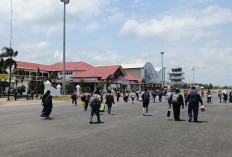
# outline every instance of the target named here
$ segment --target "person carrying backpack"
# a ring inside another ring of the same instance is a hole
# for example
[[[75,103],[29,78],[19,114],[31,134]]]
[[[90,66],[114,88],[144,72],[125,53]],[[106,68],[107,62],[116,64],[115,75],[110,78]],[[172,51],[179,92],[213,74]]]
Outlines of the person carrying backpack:
[[[145,116],[148,112],[148,107],[150,99],[150,95],[149,91],[145,88],[145,92],[142,94],[143,108],[143,116]]]
[[[77,105],[77,101],[78,97],[76,91],[75,91],[71,94],[72,104],[76,103],[75,104],[76,107]]]
[[[181,105],[183,110],[184,108],[184,100],[182,94],[181,94],[179,89],[177,89],[179,88],[175,89],[175,93],[171,95],[170,100],[173,107],[173,113],[175,121],[180,121],[180,111]]]
[[[192,120],[192,113],[193,111],[194,118],[194,122],[198,122],[198,116],[199,104],[200,102],[202,107],[203,106],[203,102],[201,97],[200,94],[198,94],[195,87],[192,87],[192,90],[188,93],[186,98],[185,101],[185,103],[186,107],[188,102],[188,108],[189,122],[193,121]]]
[[[107,104],[108,108],[108,114],[112,113],[111,112],[112,104],[114,104],[114,97],[112,93],[111,95],[111,90],[109,90],[108,93],[107,93],[105,98],[106,100],[105,104]]]
[[[99,109],[101,105],[102,100],[100,94],[99,96],[99,91],[97,91],[91,96],[90,101],[90,105],[92,109],[91,112],[89,120],[90,120],[89,123],[92,124],[93,115],[96,114],[97,118],[97,123],[104,123],[100,121],[100,118]]]

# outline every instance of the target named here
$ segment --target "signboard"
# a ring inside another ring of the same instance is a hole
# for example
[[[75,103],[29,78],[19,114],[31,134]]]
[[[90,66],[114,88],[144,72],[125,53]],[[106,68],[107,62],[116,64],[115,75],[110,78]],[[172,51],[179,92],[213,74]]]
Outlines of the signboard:
[[[6,74],[0,74],[0,79],[8,79],[8,75]]]

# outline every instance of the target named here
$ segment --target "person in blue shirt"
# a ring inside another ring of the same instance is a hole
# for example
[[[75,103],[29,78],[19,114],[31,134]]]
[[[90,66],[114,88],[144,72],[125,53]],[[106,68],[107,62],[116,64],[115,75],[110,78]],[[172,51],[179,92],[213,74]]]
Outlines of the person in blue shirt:
[[[199,104],[200,102],[202,106],[203,104],[203,102],[201,97],[200,94],[198,94],[195,87],[192,87],[191,91],[187,94],[187,96],[185,100],[185,105],[187,106],[188,104],[188,110],[189,122],[193,121],[192,120],[192,114],[193,112],[194,122],[198,122],[198,114],[199,108]]]

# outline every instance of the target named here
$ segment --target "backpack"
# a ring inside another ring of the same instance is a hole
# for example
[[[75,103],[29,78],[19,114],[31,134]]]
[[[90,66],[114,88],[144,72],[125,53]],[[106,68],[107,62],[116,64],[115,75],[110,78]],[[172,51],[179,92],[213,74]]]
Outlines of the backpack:
[[[111,104],[113,101],[113,97],[110,93],[109,95],[106,95],[106,104]]]
[[[75,99],[75,95],[76,94],[72,93],[71,98],[74,99]]]
[[[145,92],[143,96],[144,97],[144,101],[149,101],[150,100],[150,96],[148,92]]]
[[[177,104],[179,101],[179,94],[174,94],[172,97],[172,102],[173,104]]]
[[[190,93],[190,97],[189,102],[191,104],[197,104],[199,102],[198,99],[198,94],[196,93]]]
[[[90,105],[93,106],[97,105],[98,104],[98,100],[97,97],[93,96],[90,98]]]
[[[82,95],[81,97],[81,101],[85,101],[86,99],[85,95]]]

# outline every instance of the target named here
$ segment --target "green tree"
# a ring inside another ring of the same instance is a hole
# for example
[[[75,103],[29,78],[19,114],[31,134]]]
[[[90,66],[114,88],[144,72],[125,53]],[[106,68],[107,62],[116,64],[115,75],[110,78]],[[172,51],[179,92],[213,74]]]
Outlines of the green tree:
[[[213,89],[213,86],[211,82],[208,87],[208,89]]]
[[[183,89],[187,89],[187,83],[184,83],[182,86]]]
[[[11,75],[12,69],[16,69],[17,65],[16,61],[12,59],[14,58],[12,57],[16,57],[18,55],[18,51],[15,51],[11,48],[3,47],[2,51],[3,51],[0,55],[1,58],[5,58],[5,62],[4,60],[5,64],[4,62],[5,67],[9,69],[9,81],[8,96],[8,100],[10,100],[9,97],[10,93],[11,79]]]
[[[7,72],[6,71],[5,64],[3,63],[5,63],[3,58],[0,58],[0,74],[6,74]],[[2,90],[2,82],[0,78],[0,96],[1,98]]]
[[[22,93],[26,91],[26,88],[23,84],[21,87],[20,85],[17,89],[18,93],[20,93],[21,96],[22,94]]]
[[[48,81],[49,79],[49,83],[50,81],[52,85],[54,87],[56,87],[56,83],[55,80],[57,77],[57,73],[53,72],[49,75]]]
[[[16,88],[17,90],[17,85],[19,81],[22,82],[23,82],[25,77],[25,73],[24,69],[16,69],[14,70],[13,70],[12,74],[15,78]]]
[[[43,94],[44,92],[44,85],[43,81],[40,81],[39,84],[38,88],[38,92],[39,94]]]
[[[100,89],[98,90],[102,90],[103,88],[103,84],[102,80],[99,80],[97,87]]]
[[[70,80],[69,80],[67,81],[66,82],[65,87],[68,92],[68,94],[71,94],[73,89],[73,87]]]

